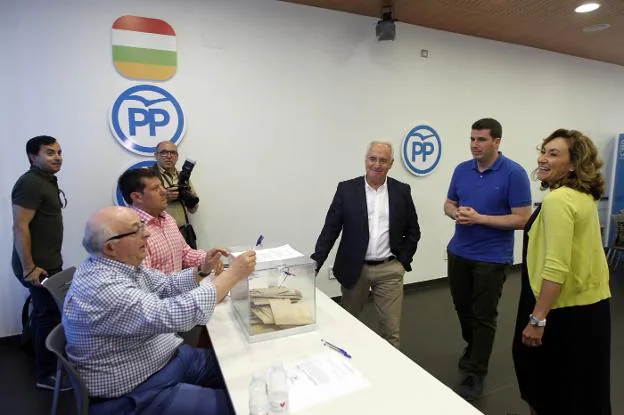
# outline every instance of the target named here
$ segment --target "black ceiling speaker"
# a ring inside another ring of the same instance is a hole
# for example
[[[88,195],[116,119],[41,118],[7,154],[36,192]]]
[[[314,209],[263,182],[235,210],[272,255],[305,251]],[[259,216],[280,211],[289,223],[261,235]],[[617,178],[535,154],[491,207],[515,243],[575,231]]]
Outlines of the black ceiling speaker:
[[[381,10],[381,14],[382,20],[379,20],[376,27],[376,32],[377,40],[380,41],[395,40],[396,32],[396,26],[395,24],[396,20],[394,17],[394,11],[392,6],[383,6]]]

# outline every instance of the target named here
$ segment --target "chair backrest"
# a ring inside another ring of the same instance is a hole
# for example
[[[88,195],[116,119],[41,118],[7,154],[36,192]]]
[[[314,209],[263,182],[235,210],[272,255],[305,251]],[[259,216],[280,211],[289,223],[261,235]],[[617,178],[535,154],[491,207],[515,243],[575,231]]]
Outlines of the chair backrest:
[[[67,291],[69,290],[76,268],[74,267],[70,267],[55,274],[44,280],[42,286],[48,290],[54,299],[61,313],[63,312],[63,305]]]
[[[79,374],[67,358],[65,353],[66,339],[63,325],[59,324],[52,330],[46,339],[46,348],[57,356],[61,362],[69,378],[69,380],[73,388],[74,397],[76,404],[77,415],[88,415],[89,399],[88,389]]]

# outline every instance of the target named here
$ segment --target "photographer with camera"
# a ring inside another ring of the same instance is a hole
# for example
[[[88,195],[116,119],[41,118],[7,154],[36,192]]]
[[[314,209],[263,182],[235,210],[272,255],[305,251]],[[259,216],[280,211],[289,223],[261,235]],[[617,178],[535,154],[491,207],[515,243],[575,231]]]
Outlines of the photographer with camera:
[[[167,193],[166,194],[168,205],[166,210],[175,220],[188,245],[193,249],[197,248],[195,232],[188,219],[188,213],[194,213],[198,207],[199,199],[190,184],[190,176],[195,163],[187,159],[179,173],[175,167],[178,160],[178,153],[176,145],[169,141],[164,141],[157,144],[155,156],[157,162],[156,166],[161,182]]]

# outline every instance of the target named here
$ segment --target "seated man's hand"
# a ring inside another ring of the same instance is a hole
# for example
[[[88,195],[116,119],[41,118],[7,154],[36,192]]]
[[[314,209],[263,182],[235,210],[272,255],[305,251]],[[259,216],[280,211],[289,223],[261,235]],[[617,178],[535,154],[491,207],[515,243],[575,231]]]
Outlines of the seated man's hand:
[[[205,259],[203,264],[201,268],[203,272],[208,272],[214,271],[215,275],[219,275],[223,270],[223,264],[221,260],[221,256],[227,256],[229,252],[225,249],[221,248],[214,248],[207,251]]]
[[[230,266],[229,268],[233,275],[237,277],[237,279],[242,280],[247,277],[255,270],[256,260],[256,255],[255,251],[251,250],[252,251],[247,251],[240,255],[230,262]]]

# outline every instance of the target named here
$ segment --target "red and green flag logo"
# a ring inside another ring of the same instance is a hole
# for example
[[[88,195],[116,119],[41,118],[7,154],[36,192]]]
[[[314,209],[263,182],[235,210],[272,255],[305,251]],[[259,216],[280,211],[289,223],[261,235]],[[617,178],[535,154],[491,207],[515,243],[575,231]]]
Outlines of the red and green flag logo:
[[[176,34],[173,28],[164,20],[128,15],[118,18],[112,25],[112,51],[114,64],[119,73],[128,78],[137,79],[159,81],[167,80],[175,74],[177,67],[177,57]]]

